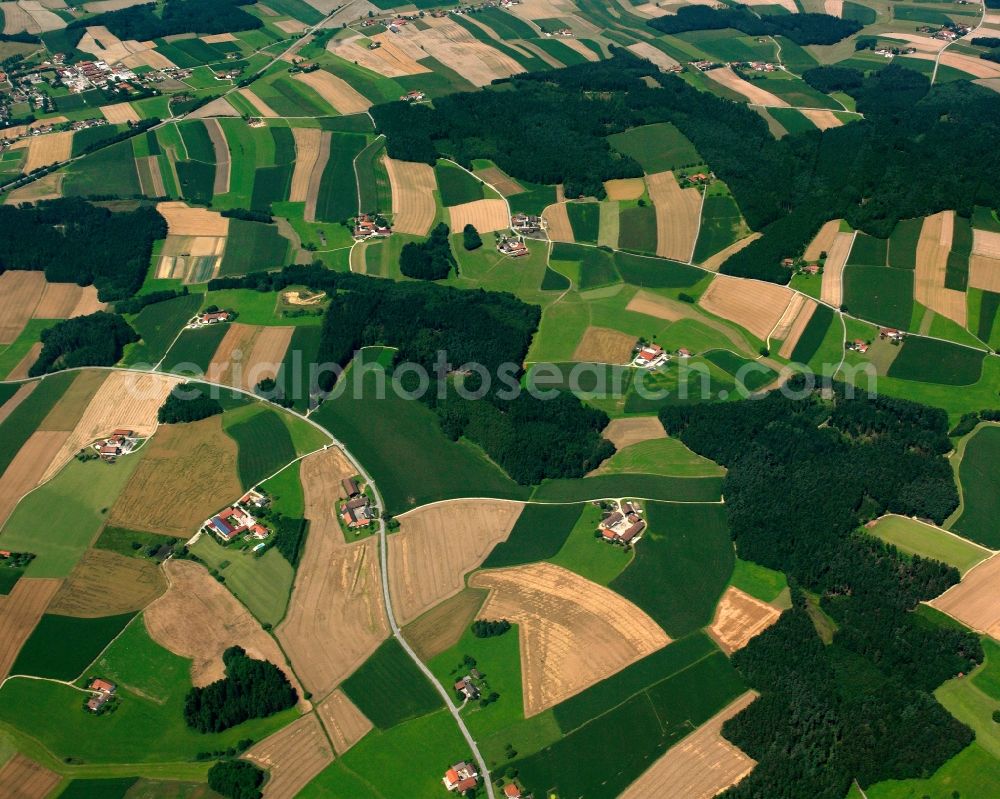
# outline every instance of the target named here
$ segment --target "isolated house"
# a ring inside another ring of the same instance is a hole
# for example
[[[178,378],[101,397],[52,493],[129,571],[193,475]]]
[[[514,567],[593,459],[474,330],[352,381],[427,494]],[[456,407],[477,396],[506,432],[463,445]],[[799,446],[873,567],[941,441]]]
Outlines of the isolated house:
[[[646,526],[645,522],[640,518],[641,509],[632,502],[623,502],[619,510],[610,513],[604,516],[599,525],[598,529],[604,541],[625,545],[632,543],[640,537]]]
[[[209,313],[204,313],[199,316],[199,324],[214,324],[228,321],[232,317],[228,311],[216,311]]]
[[[447,790],[459,793],[463,793],[468,790],[476,788],[478,784],[478,773],[473,765],[463,761],[452,766],[446,773],[443,779],[444,784]]]
[[[341,506],[341,517],[344,523],[350,528],[365,527],[369,525],[373,517],[369,500],[363,496],[358,496]]]
[[[633,366],[651,369],[661,365],[669,360],[669,356],[659,345],[653,344],[647,344],[639,347],[638,351],[632,363]]]
[[[512,783],[509,783],[504,786],[503,792],[505,799],[521,799],[522,795],[520,788],[516,785]]]
[[[480,696],[480,690],[472,681],[471,677],[467,676],[455,683],[454,688],[457,693],[465,697],[466,700],[477,700]]]
[[[116,694],[117,688],[117,684],[98,678],[89,683],[88,689],[95,694],[86,703],[87,709],[92,712],[97,712]]]

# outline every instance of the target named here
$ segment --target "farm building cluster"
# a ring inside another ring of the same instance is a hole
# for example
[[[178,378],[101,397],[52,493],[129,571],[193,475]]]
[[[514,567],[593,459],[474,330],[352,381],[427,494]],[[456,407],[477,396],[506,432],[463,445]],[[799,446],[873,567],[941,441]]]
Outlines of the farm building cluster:
[[[668,353],[659,345],[640,342],[636,348],[634,357],[632,361],[632,365],[639,368],[650,369],[655,369],[667,363],[670,357]]]
[[[466,791],[473,790],[478,787],[478,781],[479,775],[474,765],[464,761],[455,764],[447,770],[443,779],[444,784],[448,791],[454,792],[460,795],[464,795]]]
[[[99,678],[94,678],[88,686],[88,690],[93,694],[86,702],[86,709],[95,714],[102,712],[106,706],[116,695],[117,691],[117,687],[115,683]]]
[[[879,328],[879,338],[883,340],[889,340],[890,343],[897,344],[901,343],[905,338],[905,334],[897,329],[893,328]]]
[[[388,222],[381,215],[375,214],[368,214],[362,213],[356,218],[353,229],[353,235],[355,239],[361,240],[365,240],[373,238],[385,238],[391,235],[392,230]]]
[[[112,462],[118,457],[131,453],[140,442],[133,431],[126,429],[115,429],[108,437],[100,439],[91,445],[97,451],[101,459]]]
[[[253,512],[266,508],[270,503],[269,498],[260,491],[252,489],[241,497],[239,501],[221,511],[203,523],[202,529],[210,532],[224,543],[229,543],[242,536],[247,540],[264,541],[270,534],[270,530],[258,521]]]
[[[339,513],[342,523],[349,529],[358,531],[369,526],[375,517],[370,499],[365,495],[363,487],[353,478],[344,478],[341,483],[347,500],[340,505]]]
[[[501,236],[497,241],[496,248],[498,252],[509,257],[514,258],[522,257],[529,254],[529,250],[522,237],[506,236]]]
[[[624,545],[632,545],[640,540],[647,524],[641,517],[642,509],[632,501],[623,501],[615,508],[605,513],[598,527],[602,539],[610,543]]]
[[[510,223],[511,229],[516,233],[522,235],[536,235],[545,229],[545,222],[541,216],[518,213],[511,216]]]
[[[187,326],[191,328],[201,327],[231,321],[235,315],[231,312],[223,309],[216,309],[212,310],[207,310],[198,314]]]

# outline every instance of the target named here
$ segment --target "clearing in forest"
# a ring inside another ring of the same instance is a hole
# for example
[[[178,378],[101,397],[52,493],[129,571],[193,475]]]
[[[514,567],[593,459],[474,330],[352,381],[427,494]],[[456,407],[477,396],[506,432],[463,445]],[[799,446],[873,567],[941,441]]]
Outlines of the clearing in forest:
[[[384,161],[390,182],[392,194],[392,206],[395,210],[393,227],[396,232],[422,236],[428,234],[436,214],[436,207],[433,193],[437,187],[434,169],[428,164],[404,161],[385,157]]]
[[[608,200],[637,200],[645,193],[645,183],[642,177],[638,178],[629,178],[609,180],[604,182],[604,186],[606,191]]]
[[[652,619],[636,606],[616,593],[561,567],[544,562],[511,568],[478,572],[470,580],[470,586],[490,589],[490,594],[478,617],[484,619],[507,619],[519,626],[519,632],[525,717],[530,717],[572,696],[669,643],[670,639]]]
[[[294,799],[312,779],[334,760],[333,752],[320,724],[314,713],[304,716],[253,746],[242,757],[268,770],[267,793],[268,799]]]
[[[754,637],[762,632],[776,622],[780,616],[780,611],[774,607],[755,598],[731,585],[723,594],[717,606],[714,619],[708,631],[723,651],[730,655],[745,646]]]
[[[97,289],[93,286],[80,286],[74,283],[46,283],[41,297],[33,313],[33,318],[44,319],[68,319],[77,316],[87,315],[104,309],[108,306],[98,300]]]
[[[800,112],[820,130],[825,130],[837,127],[842,126],[843,122],[839,119],[833,111],[817,109],[800,109]]]
[[[612,442],[618,451],[634,444],[666,437],[666,432],[656,415],[646,417],[636,417],[613,419],[603,431],[602,436]]]
[[[794,292],[786,287],[755,280],[744,279],[718,274],[699,300],[699,305],[710,313],[731,321],[745,328],[762,341],[766,339],[783,314]]]
[[[523,507],[523,503],[484,499],[470,499],[443,502],[417,509],[398,517],[401,525],[400,531],[389,538],[389,576],[394,611],[400,624],[408,623],[443,600],[456,594],[464,588],[466,574],[479,566],[497,543],[506,540]]]
[[[690,260],[699,231],[702,197],[700,190],[696,188],[681,188],[672,172],[667,171],[646,176],[649,195],[653,203],[656,214],[657,236],[656,255],[685,263]]]

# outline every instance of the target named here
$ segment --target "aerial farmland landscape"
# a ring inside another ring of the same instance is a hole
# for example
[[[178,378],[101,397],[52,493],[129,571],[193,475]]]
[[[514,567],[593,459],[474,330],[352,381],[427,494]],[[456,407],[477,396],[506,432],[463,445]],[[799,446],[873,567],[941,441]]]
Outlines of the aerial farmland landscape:
[[[995,799],[1000,796],[1000,0],[8,0],[0,3],[0,799]]]

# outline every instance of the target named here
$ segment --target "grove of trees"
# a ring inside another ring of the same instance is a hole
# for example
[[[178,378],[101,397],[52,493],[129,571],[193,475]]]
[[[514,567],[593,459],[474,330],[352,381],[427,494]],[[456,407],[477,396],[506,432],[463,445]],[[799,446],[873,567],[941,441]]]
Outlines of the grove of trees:
[[[782,35],[799,45],[819,44],[824,45],[834,44],[863,28],[861,23],[851,19],[844,19],[821,13],[802,13],[783,15],[757,15],[745,5],[735,4],[727,7],[716,8],[698,5],[679,7],[676,14],[662,16],[649,20],[647,24],[663,33],[674,34],[700,30],[735,29],[751,36],[773,36]]]
[[[69,28],[82,28],[95,25],[105,26],[119,38],[144,41],[171,35],[185,33],[215,34],[256,29],[263,27],[263,21],[245,11],[240,6],[252,5],[256,0],[215,0],[208,2],[201,0],[167,0],[161,7],[139,5],[108,12],[70,23]]]
[[[213,765],[208,773],[208,782],[209,788],[228,799],[259,799],[262,795],[261,787],[265,776],[265,772],[252,763],[244,760],[224,760]]]
[[[186,423],[200,420],[223,412],[223,408],[219,401],[204,394],[203,390],[182,387],[183,397],[172,391],[158,410],[158,421],[162,424]]]
[[[400,254],[400,271],[405,276],[417,279],[434,281],[446,278],[453,268],[457,270],[458,266],[450,247],[449,236],[449,227],[443,221],[434,228],[425,242],[409,242],[404,245]]]
[[[120,315],[100,311],[92,314],[61,321],[40,333],[40,340],[43,346],[37,360],[29,369],[29,376],[37,376],[63,369],[91,366],[112,366],[121,359],[126,344],[138,341],[140,337]]]

